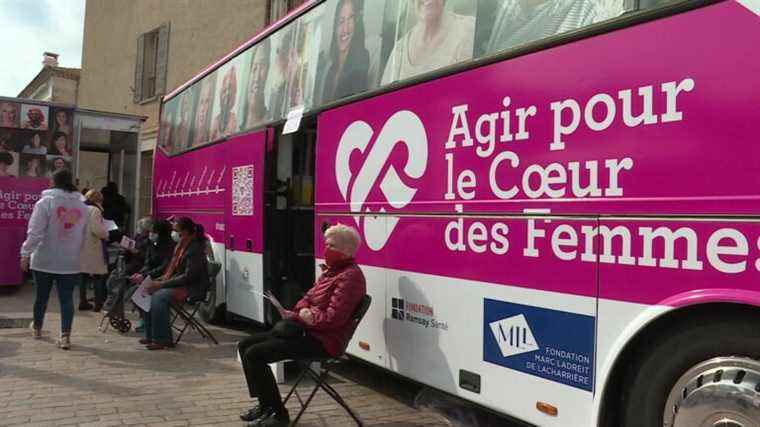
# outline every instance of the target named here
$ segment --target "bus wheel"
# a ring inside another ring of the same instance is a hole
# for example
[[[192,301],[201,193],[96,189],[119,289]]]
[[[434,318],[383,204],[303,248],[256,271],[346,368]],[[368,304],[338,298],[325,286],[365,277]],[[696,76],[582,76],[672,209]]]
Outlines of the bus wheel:
[[[687,330],[669,329],[658,338],[647,342],[642,359],[631,367],[628,384],[622,407],[622,425],[626,427],[760,427],[760,334],[757,330],[757,316],[737,316],[734,320],[726,319],[712,321],[708,319],[697,319],[706,326],[693,326]],[[686,328],[685,322],[679,325]],[[692,326],[696,319],[691,319]]]
[[[699,364],[690,369],[679,379],[671,390],[667,399],[663,416],[663,426],[671,426],[675,427],[696,426],[740,427],[760,425],[760,399],[756,390],[760,389],[760,362],[749,358],[731,357],[717,357]]]

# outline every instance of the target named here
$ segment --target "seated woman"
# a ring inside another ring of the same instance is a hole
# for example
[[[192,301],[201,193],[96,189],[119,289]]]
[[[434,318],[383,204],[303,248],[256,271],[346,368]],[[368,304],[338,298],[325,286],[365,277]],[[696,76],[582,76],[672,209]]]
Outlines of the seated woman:
[[[135,243],[133,248],[125,250],[125,274],[131,275],[139,271],[145,265],[145,256],[150,243],[149,237],[154,221],[153,217],[148,216],[140,219],[137,223],[137,225],[133,239]]]
[[[325,247],[323,272],[314,285],[292,310],[278,308],[286,324],[290,323],[289,328],[278,328],[279,324],[271,331],[251,336],[238,344],[238,350],[241,357],[245,376],[251,397],[258,396],[259,404],[239,416],[251,426],[289,426],[289,415],[282,402],[275,379],[268,365],[273,362],[289,359],[339,356],[350,339],[350,320],[366,293],[365,277],[353,258],[360,243],[360,235],[354,228],[339,224],[325,230]]]
[[[182,301],[187,298],[196,298],[203,297],[209,286],[209,282],[207,263],[205,252],[207,238],[203,226],[195,223],[189,217],[181,217],[176,221],[172,235],[173,240],[177,242],[172,259],[161,277],[146,289],[151,296],[150,312],[146,313],[145,320],[145,338],[139,341],[149,350],[163,350],[173,345],[169,307],[171,301]]]
[[[153,279],[159,278],[166,269],[172,259],[175,243],[171,237],[172,225],[167,221],[163,220],[151,221],[152,225],[148,229],[147,239],[148,243],[143,252],[144,263],[136,271],[128,267],[124,271],[114,270],[108,280],[109,299],[104,308],[111,314],[117,317],[124,317],[124,301],[129,301],[135,291],[145,278],[149,276]],[[140,312],[141,321],[136,328],[136,332],[143,332],[143,322],[144,314]]]

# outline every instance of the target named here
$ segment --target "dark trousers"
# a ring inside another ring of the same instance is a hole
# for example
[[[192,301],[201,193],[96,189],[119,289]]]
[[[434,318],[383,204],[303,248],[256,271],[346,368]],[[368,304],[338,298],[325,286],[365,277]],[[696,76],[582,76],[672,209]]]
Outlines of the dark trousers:
[[[93,282],[94,296],[94,302],[96,306],[102,306],[106,299],[107,294],[106,285],[106,275],[98,275],[82,274],[82,279],[80,289],[80,304],[87,302],[87,294],[86,290],[89,282]]]
[[[259,403],[263,406],[272,408],[280,412],[284,409],[275,378],[268,364],[279,361],[326,357],[329,357],[319,340],[307,335],[302,337],[282,338],[273,336],[268,332],[257,334],[238,342],[238,350],[241,357],[243,368],[249,391],[250,397],[258,397]]]
[[[37,286],[34,307],[34,327],[38,329],[42,328],[43,323],[51,290],[54,284],[56,285],[61,309],[61,333],[70,333],[72,326],[74,314],[73,301],[73,293],[74,289],[79,283],[81,278],[79,274],[55,274],[37,271],[32,270],[33,280]]]

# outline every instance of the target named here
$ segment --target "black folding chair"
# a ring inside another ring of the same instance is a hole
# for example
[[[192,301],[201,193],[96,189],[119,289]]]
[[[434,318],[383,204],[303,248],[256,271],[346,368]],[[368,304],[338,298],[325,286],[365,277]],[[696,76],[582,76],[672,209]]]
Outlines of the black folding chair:
[[[363,426],[363,422],[333,387],[327,383],[327,378],[331,370],[344,358],[345,347],[340,355],[335,357],[304,359],[295,360],[301,366],[301,373],[284,400],[285,405],[292,395],[295,395],[301,405],[301,409],[291,424],[291,426],[295,426],[320,388],[326,392],[329,396],[345,409],[359,427]],[[365,295],[351,318],[350,329],[352,337],[360,322],[367,312],[371,303],[371,295]],[[308,376],[315,381],[315,386],[304,403],[297,389],[302,380]],[[320,368],[318,372],[312,368],[312,363],[319,363]]]
[[[218,345],[218,341],[213,335],[196,317],[199,310],[204,302],[208,302],[209,293],[208,289],[203,298],[188,298],[184,301],[180,302],[173,302],[170,306],[171,310],[174,314],[171,321],[171,327],[179,333],[173,345],[177,345],[188,328],[195,330],[205,339],[211,340],[213,343]],[[221,264],[213,261],[208,261],[208,274],[211,286],[215,286],[217,275],[221,269]],[[184,323],[181,327],[176,324],[179,318]]]

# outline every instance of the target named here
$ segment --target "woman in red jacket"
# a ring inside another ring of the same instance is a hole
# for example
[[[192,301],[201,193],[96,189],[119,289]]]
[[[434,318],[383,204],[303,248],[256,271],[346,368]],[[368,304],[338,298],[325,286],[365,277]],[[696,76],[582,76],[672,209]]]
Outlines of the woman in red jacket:
[[[314,285],[292,310],[280,310],[284,321],[268,332],[252,336],[240,342],[238,348],[251,398],[257,396],[260,404],[241,414],[241,419],[251,426],[288,426],[290,421],[288,413],[282,402],[276,382],[268,364],[281,360],[336,356],[341,354],[351,337],[350,321],[366,292],[365,277],[353,258],[360,243],[360,235],[354,228],[339,224],[326,229],[325,235],[325,247],[323,272]],[[277,328],[285,323],[288,328]]]

